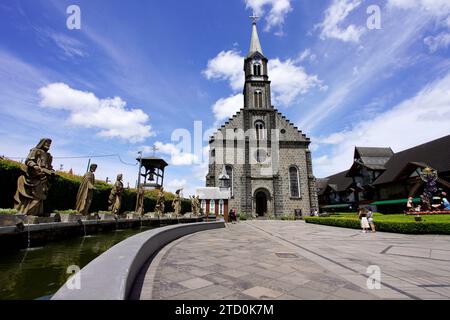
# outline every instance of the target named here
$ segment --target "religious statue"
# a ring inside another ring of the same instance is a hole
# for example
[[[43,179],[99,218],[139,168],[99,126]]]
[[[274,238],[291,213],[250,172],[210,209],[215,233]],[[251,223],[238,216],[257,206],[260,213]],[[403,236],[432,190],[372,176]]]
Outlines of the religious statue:
[[[124,188],[122,180],[124,175],[120,174],[119,174],[110,194],[108,204],[109,202],[109,206],[108,210],[112,212],[114,214],[119,214],[119,213],[121,206],[122,195]]]
[[[421,194],[422,205],[422,209],[423,211],[427,211],[433,209],[432,205],[433,201],[433,196],[437,191],[437,184],[438,176],[436,171],[431,168],[427,167],[428,168],[423,169],[421,173],[420,174],[421,179],[425,182],[425,186],[422,196]]]
[[[136,214],[141,216],[144,215],[144,206],[145,190],[143,185],[142,184],[138,186],[137,194],[137,198],[135,212]]]
[[[89,209],[92,201],[93,195],[95,189],[95,178],[94,173],[97,168],[97,164],[92,164],[88,172],[84,175],[80,186],[78,192],[76,200],[76,211],[85,216],[89,214]]]
[[[165,198],[164,189],[165,188],[161,187],[158,194],[155,208],[155,212],[158,216],[162,216],[164,214],[165,208]]]
[[[175,213],[175,216],[178,217],[181,213],[181,198],[180,193],[182,189],[180,189],[176,191],[176,196],[172,203],[172,206]]]
[[[200,203],[199,196],[191,196],[191,205],[192,213],[196,216],[198,216],[200,212]]]
[[[14,208],[20,213],[33,216],[44,216],[44,211],[43,202],[46,200],[50,186],[50,177],[55,175],[52,165],[52,157],[49,151],[52,141],[51,139],[43,138],[35,148],[31,149],[29,154],[26,159],[23,168],[24,174],[18,178],[17,189],[14,199]]]

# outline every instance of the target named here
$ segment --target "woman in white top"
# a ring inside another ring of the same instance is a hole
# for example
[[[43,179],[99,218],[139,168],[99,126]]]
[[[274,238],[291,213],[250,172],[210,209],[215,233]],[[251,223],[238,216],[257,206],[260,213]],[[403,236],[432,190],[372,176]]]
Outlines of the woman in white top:
[[[359,219],[361,220],[361,224],[362,232],[364,233],[368,232],[367,231],[370,227],[369,222],[367,218],[367,214],[365,209],[361,208],[359,210]]]

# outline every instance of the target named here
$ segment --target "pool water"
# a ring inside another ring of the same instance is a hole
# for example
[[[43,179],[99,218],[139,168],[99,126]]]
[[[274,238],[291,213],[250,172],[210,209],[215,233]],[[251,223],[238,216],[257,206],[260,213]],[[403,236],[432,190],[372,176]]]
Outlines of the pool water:
[[[49,299],[67,280],[72,275],[67,272],[70,266],[77,266],[81,269],[98,256],[116,244],[129,237],[144,231],[151,229],[151,227],[141,227],[143,228],[120,230],[78,238],[73,238],[60,242],[50,243],[40,248],[34,248],[3,254],[0,257],[0,300],[18,300]]]

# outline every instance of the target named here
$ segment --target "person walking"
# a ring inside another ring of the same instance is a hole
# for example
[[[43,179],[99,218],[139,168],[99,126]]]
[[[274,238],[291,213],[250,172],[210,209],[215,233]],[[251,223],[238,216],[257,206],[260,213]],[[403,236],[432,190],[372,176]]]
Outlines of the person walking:
[[[376,231],[374,220],[373,215],[374,217],[372,210],[368,210],[367,215],[367,219],[368,221],[372,232],[375,233]]]
[[[367,213],[366,209],[362,208],[359,209],[359,214],[358,214],[360,221],[363,234],[364,232],[365,234],[370,227],[367,217]]]
[[[232,209],[231,211],[230,218],[231,216],[231,220],[233,224],[237,222],[236,209]]]
[[[228,216],[228,221],[226,222],[233,223],[233,209],[230,209]]]

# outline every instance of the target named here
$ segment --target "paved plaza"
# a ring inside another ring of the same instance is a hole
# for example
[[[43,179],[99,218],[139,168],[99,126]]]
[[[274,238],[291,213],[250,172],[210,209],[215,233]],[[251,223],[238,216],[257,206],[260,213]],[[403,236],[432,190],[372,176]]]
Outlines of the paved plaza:
[[[228,225],[223,229],[201,232],[180,239],[165,247],[142,272],[134,289],[133,299],[224,299],[228,300],[245,299],[400,299],[450,299],[450,236],[424,235],[408,235],[384,233],[362,233],[356,230],[308,224],[301,221],[249,221]],[[369,266],[379,266],[381,273],[381,288],[369,290],[367,284]]]

